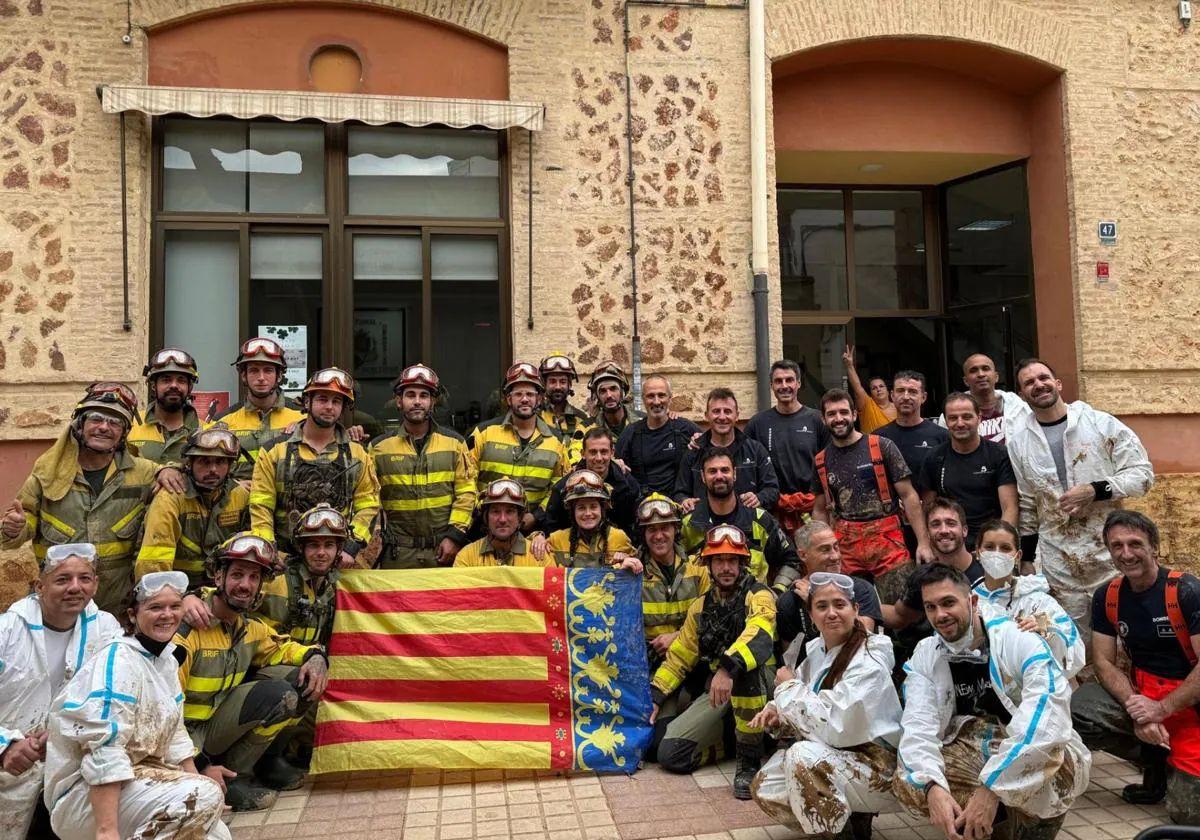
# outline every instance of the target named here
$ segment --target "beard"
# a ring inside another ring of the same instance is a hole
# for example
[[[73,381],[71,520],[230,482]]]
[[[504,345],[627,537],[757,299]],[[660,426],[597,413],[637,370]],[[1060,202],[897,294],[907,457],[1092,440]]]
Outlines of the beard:
[[[155,400],[165,410],[173,413],[182,410],[186,402],[186,395],[180,394],[176,392],[170,392]]]

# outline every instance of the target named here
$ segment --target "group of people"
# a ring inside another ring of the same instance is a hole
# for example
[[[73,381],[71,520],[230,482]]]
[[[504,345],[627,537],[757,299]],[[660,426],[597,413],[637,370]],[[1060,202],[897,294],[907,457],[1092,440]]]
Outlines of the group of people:
[[[31,542],[40,570],[35,590],[0,618],[0,826],[27,831],[40,795],[59,837],[227,836],[219,813],[269,807],[279,791],[300,785],[311,753],[316,704],[325,689],[338,576],[349,569],[516,566],[613,567],[641,577],[654,735],[647,758],[682,773],[731,753],[738,760],[733,792],[808,833],[869,837],[872,814],[901,807],[925,815],[952,840],[983,838],[1002,822],[1024,837],[1051,837],[1088,778],[1091,745],[1129,756],[1143,766],[1145,779],[1124,792],[1132,802],[1167,801],[1176,820],[1200,823],[1200,722],[1192,706],[1200,689],[1200,581],[1158,566],[1155,523],[1118,504],[1151,488],[1153,467],[1133,431],[1083,402],[1066,403],[1051,366],[1034,358],[1018,365],[1018,395],[998,390],[995,365],[978,353],[964,361],[964,389],[945,398],[938,421],[922,417],[927,382],[918,371],[899,371],[879,394],[863,390],[847,347],[849,390],[830,389],[815,408],[801,405],[801,368],[783,359],[769,370],[775,404],[741,426],[737,396],[721,386],[707,394],[704,430],[673,413],[668,378],[653,374],[642,381],[643,413],[632,408],[628,377],[614,361],[598,364],[588,382],[594,414],[570,403],[579,372],[565,354],[511,365],[501,387],[507,410],[463,437],[434,419],[443,386],[429,365],[410,365],[392,382],[401,425],[371,439],[356,420],[354,379],[338,367],[316,371],[295,403],[280,391],[288,365],[278,343],[253,337],[234,360],[246,399],[213,418],[199,418],[189,401],[200,374],[190,353],[175,347],[155,352],[145,370],[150,399],[143,415],[130,388],[110,381],[91,386],[0,520],[0,548]]]

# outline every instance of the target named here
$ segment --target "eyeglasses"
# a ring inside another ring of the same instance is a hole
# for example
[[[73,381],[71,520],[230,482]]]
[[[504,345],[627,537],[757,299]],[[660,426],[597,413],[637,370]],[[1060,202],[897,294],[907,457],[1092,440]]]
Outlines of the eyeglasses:
[[[554,355],[543,359],[540,367],[543,373],[555,373],[559,372],[564,373],[574,374],[575,370],[572,362],[568,357],[561,355]]]
[[[94,566],[97,561],[98,555],[96,547],[90,543],[66,543],[50,546],[46,551],[44,569],[52,568],[70,558],[75,557],[82,559]]]
[[[707,532],[706,542],[709,547],[717,547],[724,543],[728,543],[737,548],[747,548],[747,541],[745,533],[735,526],[727,525],[717,525]]]
[[[136,409],[137,399],[133,391],[123,384],[114,382],[97,382],[89,387],[86,394],[86,398],[96,399],[111,395],[132,410]]]
[[[642,502],[638,509],[637,515],[640,522],[656,517],[672,517],[678,519],[679,515],[678,509],[676,505],[667,499],[649,499]]]
[[[232,538],[220,547],[220,554],[225,557],[236,559],[254,559],[264,565],[270,566],[274,563],[275,551],[271,544],[262,538],[251,534],[246,534]]]
[[[184,572],[171,570],[167,571],[152,572],[143,576],[134,588],[135,602],[141,603],[153,597],[168,587],[175,590],[178,594],[182,595],[186,593],[188,588],[188,577]]]
[[[519,483],[511,479],[498,479],[488,485],[485,492],[485,500],[491,502],[509,502],[519,505],[525,505],[524,490]]]
[[[344,531],[346,527],[345,517],[338,511],[330,507],[324,507],[309,511],[302,520],[299,526],[301,531],[314,531],[324,527],[338,531]]]
[[[89,411],[83,414],[84,421],[116,428],[124,428],[127,422],[122,418],[118,417],[99,411]]]
[[[340,386],[348,391],[353,391],[353,380],[348,373],[338,368],[328,368],[317,372],[312,376],[311,385],[328,385],[335,384]]]
[[[193,435],[191,443],[192,447],[203,449],[216,449],[231,458],[239,457],[240,445],[236,436],[228,429],[214,428],[198,432]]]
[[[170,364],[174,364],[182,367],[195,368],[196,366],[194,359],[184,350],[177,348],[164,348],[156,353],[151,358],[149,366],[152,370]]]
[[[271,339],[260,337],[252,338],[244,342],[240,350],[240,355],[245,356],[258,355],[260,354],[276,360],[282,360],[284,355],[282,347]]]
[[[809,576],[810,591],[819,587],[829,585],[833,585],[848,595],[852,595],[854,591],[854,583],[852,578],[846,575],[840,573],[826,572],[815,572]]]

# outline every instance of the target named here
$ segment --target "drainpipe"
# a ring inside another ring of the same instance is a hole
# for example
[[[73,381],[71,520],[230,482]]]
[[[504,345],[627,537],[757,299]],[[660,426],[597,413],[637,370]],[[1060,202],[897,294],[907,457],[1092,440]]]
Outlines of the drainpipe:
[[[770,366],[770,328],[768,282],[768,236],[766,118],[766,57],[764,0],[749,0],[750,141],[751,145],[752,268],[755,335],[755,357],[758,406],[760,410],[770,407],[772,400],[768,373]]]

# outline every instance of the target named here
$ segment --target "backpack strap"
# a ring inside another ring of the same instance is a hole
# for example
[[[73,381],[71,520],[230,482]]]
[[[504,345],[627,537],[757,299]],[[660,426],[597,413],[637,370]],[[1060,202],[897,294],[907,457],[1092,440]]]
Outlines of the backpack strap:
[[[1165,598],[1167,615],[1173,630],[1190,666],[1195,667],[1198,660],[1197,655],[1191,642],[1189,628],[1181,609],[1179,601],[1179,584],[1182,577],[1182,572],[1175,570],[1170,570],[1168,576],[1165,587]]]
[[[881,503],[885,509],[892,503],[892,495],[881,449],[880,438],[873,434],[867,436],[869,452],[874,471]]]
[[[1115,633],[1117,631],[1118,621],[1119,591],[1125,576],[1119,575],[1111,580],[1106,588],[1105,603],[1105,614]],[[1119,632],[1117,635],[1119,640]]]
[[[833,514],[833,498],[830,490],[826,465],[826,450],[824,448],[815,455],[814,464],[816,470],[822,486],[829,514]]]

